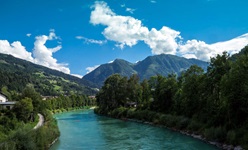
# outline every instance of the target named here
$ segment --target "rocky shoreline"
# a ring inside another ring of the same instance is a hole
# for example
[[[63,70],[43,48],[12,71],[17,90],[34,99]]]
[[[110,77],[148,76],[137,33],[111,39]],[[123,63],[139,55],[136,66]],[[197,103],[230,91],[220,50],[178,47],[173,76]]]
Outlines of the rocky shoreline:
[[[193,133],[189,132],[191,131],[186,131],[173,128],[171,128],[161,125],[152,123],[152,122],[143,121],[134,119],[124,118],[120,118],[121,120],[135,122],[140,123],[147,124],[160,127],[166,128],[176,132],[180,132],[182,134],[193,137],[193,138],[201,140],[205,142],[206,143],[216,146],[218,148],[225,150],[244,150],[241,146],[237,146],[229,145],[224,143],[220,143],[215,141],[210,141],[205,138],[201,135]]]

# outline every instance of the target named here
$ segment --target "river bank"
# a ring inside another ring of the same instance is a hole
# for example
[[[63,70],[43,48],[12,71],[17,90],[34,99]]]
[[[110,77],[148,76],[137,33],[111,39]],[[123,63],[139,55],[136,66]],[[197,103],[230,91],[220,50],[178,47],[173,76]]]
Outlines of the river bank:
[[[64,109],[59,109],[51,110],[51,112],[53,115],[56,114],[66,112],[74,111],[81,110],[89,109],[93,109],[96,107],[94,106],[85,106],[83,107],[75,107]]]
[[[154,112],[142,111],[135,112],[134,109],[122,108],[118,108],[106,114],[103,114],[96,109],[94,110],[96,114],[103,115],[114,118],[120,119],[126,121],[130,121],[135,122],[157,126],[169,129],[176,132],[180,132],[182,134],[193,137],[193,138],[198,139],[204,141],[204,142],[215,146],[221,149],[230,150],[243,150],[242,146],[236,145],[236,146],[222,142],[220,142],[217,140],[213,140],[204,136],[204,131],[201,131],[201,124],[194,121],[194,120],[182,117],[183,116],[175,116],[162,114]]]
[[[134,119],[124,118],[116,118],[118,119],[122,119],[120,120],[135,122],[139,123],[148,124],[154,126],[165,128],[169,129],[176,132],[180,132],[182,134],[193,137],[193,138],[198,139],[204,141],[204,142],[215,146],[221,149],[226,150],[242,150],[244,149],[240,146],[236,146],[230,145],[224,143],[220,143],[215,141],[210,141],[206,139],[206,138],[199,134],[192,133],[192,131],[183,130],[175,129],[177,128],[172,128],[162,125],[156,124],[152,122],[143,121]]]

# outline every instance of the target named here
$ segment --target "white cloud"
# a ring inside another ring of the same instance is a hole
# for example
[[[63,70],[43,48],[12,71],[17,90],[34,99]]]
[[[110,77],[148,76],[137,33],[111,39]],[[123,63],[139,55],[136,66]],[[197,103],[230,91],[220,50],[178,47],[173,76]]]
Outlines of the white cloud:
[[[34,47],[33,51],[34,61],[36,64],[39,64],[53,69],[61,71],[68,74],[70,73],[70,71],[66,64],[61,63],[57,63],[57,59],[53,58],[53,53],[54,53],[60,50],[62,47],[63,46],[59,45],[53,48],[49,48],[45,45],[48,40],[52,40],[59,39],[59,37],[57,37],[54,31],[55,30],[50,30],[50,33],[47,37],[46,35],[36,36],[36,40],[34,43]]]
[[[88,44],[91,43],[101,45],[105,44],[106,42],[107,44],[107,40],[99,40],[91,39],[81,36],[76,36],[76,39],[82,40],[86,41],[84,42]]]
[[[88,67],[86,68],[87,72],[86,74],[90,73],[91,72],[100,66],[101,65],[96,65],[92,67]]]
[[[26,36],[29,37],[33,34],[30,33],[27,33]]]
[[[143,26],[141,21],[132,17],[128,16],[121,16],[114,13],[105,2],[96,2],[92,7],[93,11],[91,12],[90,21],[94,26],[100,24],[106,26],[106,27],[102,33],[107,39],[117,42],[116,46],[120,47],[122,50],[126,46],[131,47],[135,45],[140,41],[144,41],[152,50],[152,54],[159,54],[164,53],[175,54],[178,45],[177,44],[176,40],[180,38],[180,32],[174,30],[167,27],[164,27],[160,30],[153,29],[149,31],[148,27]]]
[[[132,14],[134,13],[135,9],[130,8],[126,8],[126,11]]]
[[[195,58],[206,61],[209,61],[210,57],[214,57],[218,54],[220,54],[226,51],[231,55],[237,53],[244,47],[247,45],[248,45],[248,33],[227,41],[219,42],[211,44],[206,44],[206,43],[202,41],[192,40],[187,41],[185,44],[180,45],[178,49],[178,53],[184,57],[189,58]]]
[[[0,53],[9,54],[14,56],[15,57],[29,61],[49,68],[64,72],[65,73],[69,74],[71,72],[70,71],[66,64],[61,63],[57,63],[57,59],[53,58],[53,53],[54,53],[58,51],[62,48],[61,44],[53,48],[47,48],[45,45],[48,40],[50,40],[61,39],[55,35],[55,31],[52,29],[51,31],[50,29],[50,33],[47,37],[46,35],[36,36],[34,44],[33,52],[32,53],[27,51],[20,41],[16,41],[10,44],[7,40],[0,40]],[[29,35],[28,33],[27,36]]]
[[[239,52],[241,49],[247,45],[248,45],[248,33],[244,34],[233,39],[226,41],[222,42],[218,42],[210,45],[219,51],[221,52],[226,51],[230,53],[230,54],[234,54]]]
[[[199,41],[195,39],[182,42],[182,38],[179,31],[174,30],[168,27],[164,26],[159,30],[153,28],[150,30],[145,26],[143,26],[141,21],[130,16],[123,16],[115,14],[109,7],[106,2],[94,2],[96,3],[92,6],[92,10],[90,18],[90,22],[94,25],[101,25],[106,26],[102,33],[108,40],[116,41],[116,46],[122,49],[126,46],[131,47],[135,45],[140,41],[142,41],[148,45],[151,49],[152,54],[176,54],[188,58],[195,58],[207,61],[209,61],[210,58],[222,53],[223,51],[227,51],[228,53],[233,54],[239,52],[242,48],[248,44],[248,33],[233,39],[226,41],[210,44],[208,44],[203,41]],[[156,3],[156,0],[151,0],[150,3]],[[126,7],[123,4],[122,7]]]
[[[26,50],[24,46],[23,47],[20,41],[16,41],[10,44],[7,40],[0,40],[0,53],[8,54],[18,58],[33,62],[32,54]]]
[[[176,52],[178,45],[176,39],[180,39],[180,32],[174,30],[170,28],[164,26],[161,30],[157,30],[153,28],[149,33],[148,38],[144,40],[146,44],[148,44],[151,49],[153,54],[164,54],[162,53],[171,54],[176,54]]]
[[[179,50],[178,53],[184,57],[189,58],[196,58],[201,60],[205,60],[205,61],[209,60],[210,57],[214,55],[214,51],[212,47],[204,42],[202,41],[192,40],[188,40],[186,43],[179,46]]]
[[[75,38],[81,40],[85,38],[82,36],[76,36]]]

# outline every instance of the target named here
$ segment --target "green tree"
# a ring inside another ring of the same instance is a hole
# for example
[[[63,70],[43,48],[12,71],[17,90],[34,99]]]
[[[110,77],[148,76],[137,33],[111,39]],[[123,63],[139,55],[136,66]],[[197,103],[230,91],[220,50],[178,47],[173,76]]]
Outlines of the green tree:
[[[127,90],[128,100],[132,102],[136,102],[138,105],[141,101],[142,97],[142,88],[139,83],[139,76],[138,78],[137,74],[133,74],[129,79],[127,83]]]
[[[125,80],[127,79],[123,79],[119,74],[113,74],[115,75],[111,75],[108,79],[107,77],[106,81],[105,81],[103,86],[99,92],[96,97],[97,99],[97,103],[100,108],[106,111],[109,110],[111,110],[125,104],[126,96],[122,93],[125,92],[125,85],[124,87],[126,81]]]
[[[184,115],[191,117],[201,109],[202,108],[199,108],[200,101],[199,100],[201,96],[200,88],[203,77],[204,70],[196,65],[192,65],[187,71],[182,74],[181,84],[182,88],[181,95],[181,106],[180,106],[183,111]]]
[[[167,77],[163,77],[159,75],[158,74],[154,93],[153,98],[154,96],[153,108],[151,109],[157,110],[161,112],[169,112],[171,109],[173,102],[173,98],[176,92],[178,87],[177,88],[177,83],[176,76],[172,74]]]
[[[224,107],[226,111],[225,113],[225,117],[227,117],[226,123],[227,121],[231,127],[238,127],[242,126],[247,123],[248,119],[248,99],[247,101],[248,93],[248,53],[244,53],[243,55],[238,57],[236,61],[237,62],[234,62],[231,69],[228,74],[225,75],[222,80],[221,85],[221,101],[222,107]]]
[[[34,107],[33,108],[32,100],[29,98],[25,98],[21,100],[16,103],[13,109],[16,114],[16,117],[20,120],[26,122],[27,122],[32,119],[33,115]]]
[[[221,93],[221,81],[224,76],[228,73],[231,67],[231,63],[229,60],[229,56],[226,51],[222,53],[224,54],[220,55],[215,56],[217,57],[211,58],[210,64],[208,68],[208,70],[206,74],[206,78],[204,82],[204,89],[202,92],[205,96],[201,98],[204,99],[206,105],[205,108],[205,114],[212,117],[210,118],[211,119],[207,118],[209,124],[213,124],[217,126],[223,124],[223,121],[226,115],[225,112],[222,102],[220,99]]]
[[[151,101],[150,101],[152,97],[151,92],[151,87],[149,85],[148,80],[145,79],[141,84],[142,90],[142,108],[145,109],[150,109],[150,105]]]
[[[32,103],[34,107],[34,112],[36,113],[43,110],[45,106],[44,107],[44,103],[42,103],[42,99],[40,94],[37,92],[35,90],[33,86],[34,85],[28,84],[24,89],[22,92],[22,98],[26,98],[27,97],[31,99],[32,101]]]

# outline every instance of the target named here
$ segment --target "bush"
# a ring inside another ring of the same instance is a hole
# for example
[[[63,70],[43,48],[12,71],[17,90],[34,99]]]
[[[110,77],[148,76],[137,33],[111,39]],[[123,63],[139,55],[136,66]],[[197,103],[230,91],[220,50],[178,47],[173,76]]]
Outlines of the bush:
[[[226,137],[228,143],[236,145],[237,144],[236,141],[237,143],[236,138],[236,132],[233,130],[229,131],[228,131],[227,135],[227,139]]]
[[[196,132],[200,131],[200,129],[204,126],[202,124],[192,119],[189,124],[187,128],[188,129],[194,131],[198,131]]]
[[[127,108],[123,107],[118,107],[120,108],[115,109],[111,112],[111,116],[113,117],[120,118],[126,117],[127,113]]]
[[[187,118],[182,116],[178,116],[180,117],[177,117],[177,121],[176,126],[177,129],[183,129],[187,128],[188,124],[189,126],[190,120]]]
[[[164,125],[168,127],[175,127],[177,123],[177,118],[175,116],[168,114],[164,114],[160,115],[160,124],[161,122],[163,126]]]
[[[221,142],[225,141],[226,134],[226,130],[222,127],[216,127],[218,128],[212,127],[208,129],[205,129],[204,134],[205,137],[209,140],[218,140],[216,141]]]
[[[128,109],[127,112],[126,117],[129,118],[134,118],[135,113],[133,109]]]
[[[238,137],[238,136],[240,137],[236,139],[239,140],[239,142],[238,140],[239,144],[241,144],[244,149],[248,149],[248,133],[247,129],[239,129],[239,135],[235,136]]]

